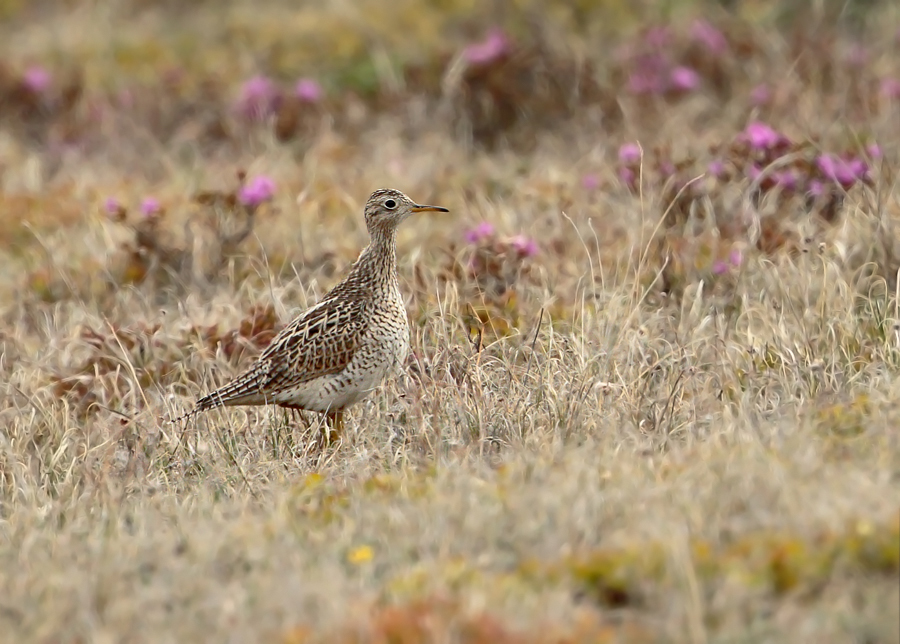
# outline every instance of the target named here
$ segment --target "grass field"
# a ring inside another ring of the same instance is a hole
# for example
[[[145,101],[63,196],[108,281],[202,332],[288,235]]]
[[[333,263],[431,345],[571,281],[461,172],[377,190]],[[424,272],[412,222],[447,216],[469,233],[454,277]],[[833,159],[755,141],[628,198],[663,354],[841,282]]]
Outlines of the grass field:
[[[900,643],[900,214],[896,179],[900,145],[900,10],[891,3],[783,2],[397,2],[23,2],[0,0],[0,252],[2,419],[0,434],[0,642],[204,642],[361,643],[798,642]],[[215,410],[181,427],[165,421],[244,368],[282,326],[336,284],[367,241],[361,206],[380,187],[397,187],[418,201],[451,209],[406,221],[398,239],[402,290],[407,300],[414,350],[404,374],[349,411],[341,445],[315,449],[321,419],[310,413],[306,428],[275,407]]]

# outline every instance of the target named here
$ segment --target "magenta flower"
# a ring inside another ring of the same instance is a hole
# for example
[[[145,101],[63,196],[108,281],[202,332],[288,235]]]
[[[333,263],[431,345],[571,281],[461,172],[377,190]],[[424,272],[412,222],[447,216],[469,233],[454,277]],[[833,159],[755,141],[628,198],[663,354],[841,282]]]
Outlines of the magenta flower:
[[[874,142],[869,144],[866,148],[867,153],[869,157],[876,160],[882,158],[883,154],[881,148],[877,143]]]
[[[314,103],[319,102],[322,98],[324,93],[321,86],[316,80],[304,78],[298,81],[294,89],[294,95],[302,101],[309,103]]]
[[[643,54],[633,61],[633,67],[629,74],[628,85],[628,91],[633,94],[661,94],[665,91],[667,83],[666,78],[667,69],[669,64],[667,58],[659,54]]]
[[[693,39],[705,47],[709,52],[717,55],[724,53],[728,46],[727,40],[721,31],[705,20],[700,19],[693,22],[690,28],[690,34]]]
[[[725,175],[725,166],[724,162],[720,159],[715,159],[708,164],[707,171],[710,175],[720,179]]]
[[[868,171],[868,167],[864,160],[858,158],[846,159],[830,154],[823,154],[816,159],[816,165],[822,175],[827,179],[839,184],[842,188],[847,189],[851,187],[855,182],[865,179]]]
[[[524,257],[533,257],[539,252],[539,248],[537,242],[531,238],[521,234],[513,237],[509,242],[511,247]]]
[[[493,225],[489,222],[484,221],[480,223],[475,227],[466,231],[464,234],[464,238],[467,243],[474,244],[478,243],[494,235],[495,230]]]
[[[823,182],[816,179],[814,179],[809,182],[808,189],[809,194],[813,197],[819,197],[824,195],[828,192]]]
[[[634,165],[639,163],[641,158],[641,149],[639,145],[635,143],[626,143],[621,145],[618,151],[618,158],[620,162],[629,165]]]
[[[590,191],[596,190],[600,185],[600,181],[599,177],[595,174],[590,173],[584,175],[581,180],[581,184],[584,189]]]
[[[246,81],[242,86],[238,103],[238,109],[247,119],[258,120],[264,119],[275,111],[281,98],[281,91],[271,79],[263,76],[255,76]]]
[[[771,99],[771,91],[768,85],[763,83],[756,86],[751,90],[750,97],[751,103],[756,106],[762,106],[768,104]]]
[[[788,168],[787,169],[775,171],[772,175],[773,182],[786,191],[793,191],[799,186],[799,177],[794,169]]]
[[[761,178],[763,170],[757,163],[752,163],[746,170],[746,174],[748,178],[752,181],[757,181]]]
[[[739,138],[747,143],[753,148],[759,150],[769,150],[787,145],[791,142],[783,135],[764,123],[755,121],[749,124]]]
[[[715,260],[712,265],[712,272],[716,275],[721,275],[727,272],[729,268],[728,264],[722,260]]]
[[[880,94],[885,97],[891,99],[895,99],[900,98],[900,80],[893,78],[883,78],[880,83]]]
[[[146,217],[151,217],[157,215],[161,210],[160,202],[155,197],[146,197],[142,202],[140,208],[142,214]]]
[[[276,188],[274,181],[271,178],[261,175],[253,178],[240,187],[238,194],[238,200],[244,205],[250,208],[255,208],[267,201],[271,200],[275,192]]]
[[[630,187],[634,187],[636,180],[636,176],[634,170],[628,167],[620,167],[617,171],[617,175],[622,182],[623,183]]]
[[[670,76],[670,85],[674,90],[686,92],[692,91],[698,88],[700,84],[700,77],[698,73],[691,68],[684,66],[678,66],[671,71]]]
[[[652,72],[632,71],[629,75],[627,84],[627,88],[630,94],[641,95],[647,94],[656,95],[661,94],[664,90],[664,86],[658,74]]]
[[[741,265],[743,259],[741,251],[738,249],[731,249],[729,256],[729,262],[733,267],[737,267]]]
[[[495,27],[490,30],[483,41],[467,46],[463,52],[463,56],[468,63],[474,65],[481,65],[493,62],[499,59],[509,53],[511,46],[510,42],[508,38],[501,29]]]
[[[275,86],[272,80],[266,77],[257,75],[247,80],[242,87],[241,93],[243,98],[250,100],[254,100],[267,97],[274,93]]]
[[[848,164],[851,170],[859,181],[864,181],[868,178],[869,170],[868,164],[861,158],[855,157],[848,160]]]
[[[29,91],[36,94],[40,94],[48,90],[52,82],[52,78],[50,74],[45,68],[38,66],[33,66],[26,69],[22,77],[22,83]]]
[[[121,205],[118,200],[113,197],[109,197],[105,200],[104,207],[106,212],[110,215],[115,215],[119,213],[121,209]]]

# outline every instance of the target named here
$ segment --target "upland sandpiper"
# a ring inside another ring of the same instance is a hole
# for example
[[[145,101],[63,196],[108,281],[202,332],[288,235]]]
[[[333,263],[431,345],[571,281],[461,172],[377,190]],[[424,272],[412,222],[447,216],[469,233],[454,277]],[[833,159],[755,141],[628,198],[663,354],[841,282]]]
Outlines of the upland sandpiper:
[[[328,441],[335,439],[343,429],[343,413],[346,408],[364,398],[383,381],[386,376],[405,362],[409,351],[409,326],[404,302],[400,292],[396,259],[396,232],[399,224],[413,213],[431,211],[448,212],[447,208],[417,204],[399,190],[381,189],[372,193],[365,206],[365,219],[370,241],[345,278],[312,307],[301,314],[278,334],[249,369],[228,384],[197,400],[194,409],[174,422],[185,420],[200,412],[222,406],[275,404],[288,409],[325,413],[333,429]]]

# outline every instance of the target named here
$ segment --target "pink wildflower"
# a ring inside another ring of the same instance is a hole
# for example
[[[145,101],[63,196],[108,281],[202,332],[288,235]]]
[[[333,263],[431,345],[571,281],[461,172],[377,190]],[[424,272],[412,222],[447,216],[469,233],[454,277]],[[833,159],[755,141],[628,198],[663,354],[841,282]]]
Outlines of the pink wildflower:
[[[634,170],[628,167],[620,167],[617,171],[617,175],[622,182],[623,183],[630,187],[634,187],[636,180],[636,176]]]
[[[670,76],[670,85],[675,91],[689,92],[698,88],[701,80],[699,74],[691,68],[684,66],[678,66],[671,71]]]
[[[22,83],[29,91],[36,94],[40,94],[46,91],[50,87],[52,80],[50,73],[44,68],[39,66],[33,66],[26,69],[22,77]]]
[[[690,28],[690,35],[694,40],[702,45],[711,53],[716,54],[720,54],[724,53],[728,46],[727,40],[720,30],[704,19],[700,19],[693,22]]]
[[[809,182],[808,190],[809,194],[813,197],[819,197],[825,195],[827,192],[825,185],[821,180],[814,179]]]
[[[757,181],[761,178],[763,170],[758,164],[754,163],[747,168],[746,173],[747,177],[752,181]]]
[[[475,228],[467,230],[464,234],[464,238],[467,243],[474,244],[478,243],[494,235],[495,230],[493,225],[489,222],[484,221],[478,224]]]
[[[506,55],[510,49],[510,42],[508,38],[501,29],[495,27],[490,30],[483,41],[467,46],[463,52],[463,55],[467,62],[473,65],[481,65],[493,62]]]
[[[895,99],[900,98],[900,80],[893,78],[883,78],[880,83],[880,94],[885,97],[891,99]]]
[[[799,178],[795,170],[788,168],[787,169],[775,171],[772,175],[773,182],[786,191],[792,191],[796,189],[799,183]]]
[[[294,95],[302,101],[309,103],[315,103],[320,101],[323,96],[323,91],[319,83],[313,79],[303,78],[298,81],[294,89]]]
[[[539,248],[537,242],[532,238],[519,234],[510,239],[510,246],[514,249],[523,257],[531,257],[535,255],[539,252]]]
[[[118,200],[112,197],[108,197],[104,203],[104,208],[108,215],[114,215],[118,214],[121,210],[121,205]]]
[[[596,190],[600,184],[600,179],[596,174],[590,173],[584,175],[581,180],[581,184],[584,189],[590,191]]]
[[[867,165],[863,160],[858,158],[846,159],[830,154],[823,154],[816,159],[816,166],[824,177],[840,185],[846,190],[859,180],[865,179],[868,169]]]
[[[715,159],[708,164],[707,171],[711,176],[718,178],[722,178],[725,174],[725,166],[724,162],[720,159]]]
[[[728,264],[722,260],[715,260],[712,265],[712,272],[716,275],[721,275],[727,272],[729,268]]]
[[[626,143],[621,145],[618,151],[618,158],[621,163],[628,165],[634,165],[639,163],[641,158],[641,149],[639,145],[635,143]]]
[[[659,54],[643,54],[633,61],[633,67],[629,74],[628,85],[628,91],[633,94],[661,94],[665,91],[667,84],[666,75],[669,64],[667,58]]]
[[[261,174],[242,185],[238,193],[238,200],[244,205],[251,208],[257,207],[272,198],[276,189],[274,181],[270,178]]]
[[[657,73],[634,71],[629,74],[627,86],[629,92],[636,95],[653,94],[661,94],[664,89],[663,84]]]
[[[263,76],[256,76],[249,79],[243,84],[238,102],[238,109],[245,117],[254,120],[264,119],[275,111],[281,98],[281,92],[272,80]]]
[[[140,208],[142,214],[146,217],[151,217],[159,214],[161,207],[160,203],[155,197],[146,197],[142,202]]]
[[[768,104],[771,99],[771,91],[768,85],[763,83],[756,86],[751,90],[750,97],[751,103],[756,106],[762,106]]]
[[[790,143],[788,139],[765,123],[754,121],[749,124],[739,138],[747,143],[753,148],[759,150],[770,150],[774,148],[781,147]]]

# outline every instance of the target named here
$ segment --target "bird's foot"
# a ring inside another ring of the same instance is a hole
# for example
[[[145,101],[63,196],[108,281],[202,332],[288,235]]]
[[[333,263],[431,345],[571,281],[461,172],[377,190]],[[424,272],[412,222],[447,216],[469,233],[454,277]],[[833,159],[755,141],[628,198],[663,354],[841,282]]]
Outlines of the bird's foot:
[[[322,431],[320,437],[326,447],[335,446],[339,446],[341,439],[344,425],[343,420],[343,411],[329,413],[326,417],[328,422],[322,427]]]
[[[342,412],[327,413],[325,420],[320,426],[313,439],[313,443],[310,447],[310,453],[315,454],[322,454],[331,449],[338,449],[342,443],[343,417]]]

